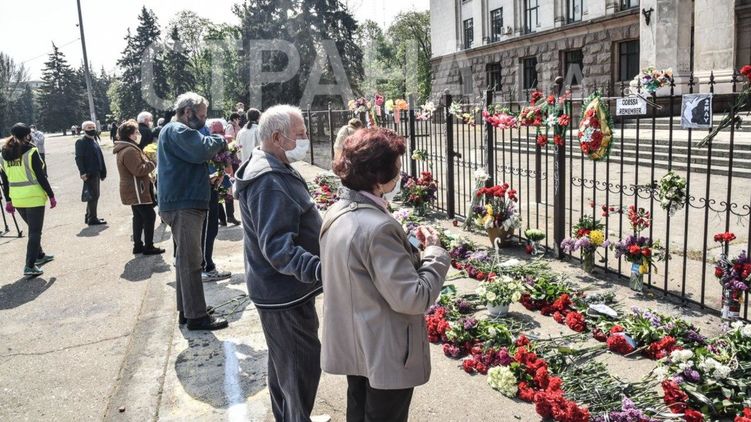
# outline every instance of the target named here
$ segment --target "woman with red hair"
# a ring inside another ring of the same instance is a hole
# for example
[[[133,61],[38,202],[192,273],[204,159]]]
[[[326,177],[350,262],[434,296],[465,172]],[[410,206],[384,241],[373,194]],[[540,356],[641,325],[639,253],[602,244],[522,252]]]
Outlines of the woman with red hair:
[[[320,239],[324,304],[321,368],[328,373],[347,375],[347,421],[406,421],[414,387],[426,383],[430,374],[430,361],[424,314],[438,297],[450,264],[448,254],[440,245],[437,233],[431,228],[419,226],[412,241],[388,211],[389,203],[400,189],[401,156],[405,153],[404,139],[392,131],[380,128],[358,130],[344,141],[342,153],[334,163],[334,171],[341,179],[343,187],[340,193],[340,200],[325,214]],[[421,259],[418,247],[423,250]]]

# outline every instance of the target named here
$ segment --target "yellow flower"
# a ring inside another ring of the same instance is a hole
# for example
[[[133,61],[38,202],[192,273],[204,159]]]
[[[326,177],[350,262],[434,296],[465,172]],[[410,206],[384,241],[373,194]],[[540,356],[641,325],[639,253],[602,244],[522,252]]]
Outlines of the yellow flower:
[[[649,273],[649,268],[650,268],[647,260],[645,259],[644,259],[639,269],[639,270],[641,274],[645,274]]]
[[[605,236],[602,230],[594,230],[590,232],[589,237],[591,244],[595,246],[600,246],[604,243],[605,239]]]
[[[488,216],[492,218],[493,216],[493,209],[492,205],[489,204],[485,206],[487,213]]]

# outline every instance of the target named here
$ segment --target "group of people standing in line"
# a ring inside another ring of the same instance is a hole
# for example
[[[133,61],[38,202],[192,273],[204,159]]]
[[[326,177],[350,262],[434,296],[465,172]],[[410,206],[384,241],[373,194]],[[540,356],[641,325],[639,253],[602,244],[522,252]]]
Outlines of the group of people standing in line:
[[[250,297],[259,316],[268,349],[268,388],[276,421],[307,421],[319,419],[311,416],[322,371],[347,376],[347,421],[407,421],[414,387],[429,381],[430,361],[423,314],[438,297],[450,265],[448,254],[441,246],[437,233],[429,227],[417,228],[418,249],[389,212],[389,204],[400,190],[401,158],[406,150],[404,139],[392,131],[379,128],[361,128],[355,121],[340,130],[333,170],[341,179],[340,199],[322,218],[312,199],[305,180],[291,164],[305,158],[311,145],[300,108],[280,104],[257,114],[247,113],[248,126],[236,132],[235,140],[242,145],[242,164],[232,171],[234,201],[238,203],[243,231],[245,279]],[[156,165],[136,146],[144,142],[138,122],[130,121],[119,126],[116,147],[123,203],[133,206],[134,229],[148,225],[153,220],[147,209],[138,208],[154,202],[155,192],[161,219],[170,227],[175,246],[177,322],[191,330],[213,330],[228,327],[227,321],[214,313],[204,298],[202,271],[206,263],[202,253],[208,216],[211,212],[214,181],[206,163],[228,146],[227,127],[224,136],[206,129],[209,101],[194,92],[177,97],[172,121],[161,126],[158,137],[156,190],[150,191],[150,175]],[[23,143],[25,132],[14,128],[13,142],[16,159],[32,148]],[[319,320],[314,299],[324,292],[322,338],[318,336]],[[37,179],[44,200],[55,196]],[[153,247],[146,232],[144,248]],[[252,138],[244,138],[245,129],[253,132]],[[39,248],[35,260],[43,256]]]

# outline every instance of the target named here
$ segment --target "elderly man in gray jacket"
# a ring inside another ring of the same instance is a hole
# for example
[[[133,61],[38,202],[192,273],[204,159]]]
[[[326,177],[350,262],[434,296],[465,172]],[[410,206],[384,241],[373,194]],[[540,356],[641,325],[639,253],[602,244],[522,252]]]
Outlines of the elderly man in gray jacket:
[[[315,297],[322,292],[318,237],[321,225],[321,218],[309,194],[305,180],[289,163],[305,158],[310,146],[302,114],[298,108],[283,105],[272,107],[264,112],[259,122],[258,135],[261,142],[260,148],[254,149],[249,159],[236,171],[235,194],[240,204],[244,238],[246,280],[250,297],[258,311],[268,348],[268,385],[271,397],[273,413],[277,421],[309,421],[320,378],[320,343],[318,337],[319,320],[315,307]]]

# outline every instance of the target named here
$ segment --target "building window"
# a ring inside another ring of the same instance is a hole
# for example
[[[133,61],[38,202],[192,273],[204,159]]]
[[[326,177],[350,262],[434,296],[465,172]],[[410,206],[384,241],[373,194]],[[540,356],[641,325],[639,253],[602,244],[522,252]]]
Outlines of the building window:
[[[463,23],[464,44],[464,48],[467,49],[471,48],[473,41],[473,20],[471,17],[470,19],[464,20]]]
[[[494,42],[500,41],[503,31],[503,9],[501,8],[490,11],[490,18],[491,26],[490,24],[491,32],[491,41]]]
[[[537,82],[538,77],[536,68],[537,64],[537,60],[536,57],[532,57],[523,59],[523,89],[531,89],[537,87]]]
[[[539,25],[538,16],[539,7],[538,0],[524,0],[524,5],[525,15],[524,19],[525,27],[525,33],[529,33],[534,32],[537,26]]]
[[[471,95],[473,92],[473,84],[472,71],[471,67],[465,67],[460,69],[459,76],[459,82],[462,94],[465,95]]]
[[[582,50],[571,50],[563,53],[563,68],[565,72],[565,81],[570,82],[571,86],[581,85],[583,74],[583,57]]]
[[[488,84],[488,89],[491,89],[498,92],[501,88],[502,76],[501,77],[502,68],[500,63],[487,63],[486,66],[486,76]]]
[[[620,9],[623,10],[634,8],[639,6],[639,0],[621,0]]]
[[[579,22],[582,20],[583,6],[584,0],[567,0],[567,23]]]
[[[618,81],[629,81],[636,75],[639,73],[639,41],[636,40],[619,43],[619,66]]]

